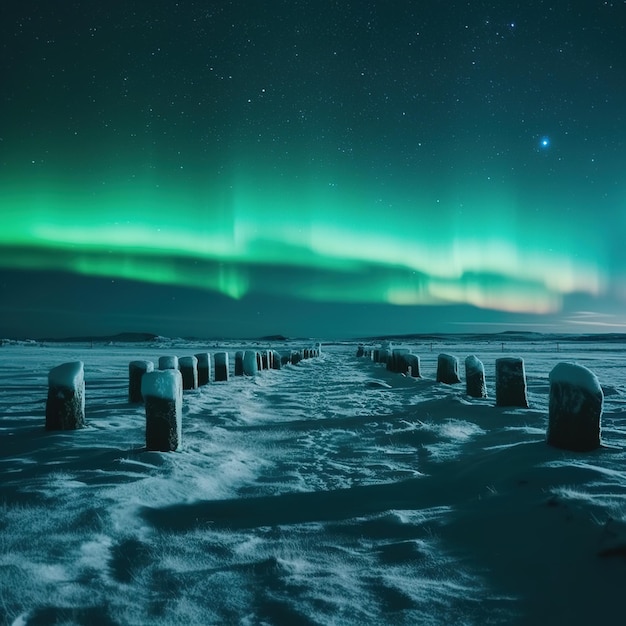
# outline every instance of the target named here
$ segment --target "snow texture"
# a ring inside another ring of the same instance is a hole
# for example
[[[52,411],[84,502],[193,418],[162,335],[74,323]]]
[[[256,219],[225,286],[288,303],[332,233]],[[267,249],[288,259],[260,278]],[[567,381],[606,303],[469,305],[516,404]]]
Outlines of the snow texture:
[[[404,377],[369,359],[355,359],[357,343],[324,344],[321,357],[184,393],[182,412],[183,446],[173,453],[147,451],[145,407],[127,403],[128,362],[140,359],[156,362],[160,353],[194,354],[204,351],[257,351],[258,343],[161,341],[137,345],[3,345],[0,351],[0,624],[31,626],[46,624],[150,626],[228,624],[381,625],[622,624],[626,579],[626,364],[623,344],[560,340],[559,351],[548,339],[506,342],[458,336],[402,343],[421,359],[422,378]],[[597,375],[603,389],[602,447],[589,452],[575,452],[546,445],[549,409],[550,372],[560,360],[579,362]],[[494,385],[496,358],[508,356],[524,358],[530,407],[497,407],[492,399],[467,397],[464,388],[436,383],[437,353],[475,354],[484,363],[487,386]],[[87,427],[73,432],[45,431],[43,410],[49,369],[80,358],[85,364]],[[286,355],[302,343],[276,342],[275,349]]]
[[[182,397],[182,377],[179,370],[169,369],[150,372],[145,374],[142,380],[142,393],[144,397],[149,397],[158,398],[175,401]]]

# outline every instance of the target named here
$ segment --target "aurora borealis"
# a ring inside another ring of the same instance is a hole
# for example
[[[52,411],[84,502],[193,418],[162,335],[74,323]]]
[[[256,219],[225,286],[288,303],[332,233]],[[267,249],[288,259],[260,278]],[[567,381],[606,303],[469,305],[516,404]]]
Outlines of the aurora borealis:
[[[500,326],[613,331],[625,324],[626,256],[623,245],[626,222],[626,58],[620,53],[626,27],[625,2],[530,3],[350,2],[114,2],[98,7],[86,1],[68,3],[10,2],[1,8],[0,30],[4,41],[0,189],[0,274],[2,333],[38,334],[37,309],[48,321],[52,309],[76,321],[85,306],[88,333],[122,324],[180,334],[242,334],[331,332],[338,316],[352,320],[342,326],[354,332],[426,332]],[[236,326],[252,309],[273,312],[242,329]],[[172,300],[196,309],[192,323]],[[67,334],[72,329],[41,325],[41,332]],[[198,310],[211,308],[210,332]],[[65,294],[74,288],[84,295],[69,303]],[[140,292],[146,296],[138,303],[129,295]],[[52,277],[60,292],[49,291]]]

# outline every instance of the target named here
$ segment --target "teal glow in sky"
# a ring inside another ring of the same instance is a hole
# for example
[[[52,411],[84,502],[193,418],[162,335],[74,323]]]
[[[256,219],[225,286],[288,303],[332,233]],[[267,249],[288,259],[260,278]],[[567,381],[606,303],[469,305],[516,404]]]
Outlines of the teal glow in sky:
[[[620,313],[625,299],[626,135],[626,64],[618,52],[626,9],[618,3],[554,12],[537,1],[511,9],[496,3],[390,3],[358,2],[232,4],[209,8],[198,2],[127,4],[94,8],[89,2],[74,3],[73,9],[8,2],[0,28],[6,47],[3,74],[0,192],[0,270],[5,278],[2,308],[8,332],[37,334],[18,323],[25,309],[36,319],[37,300],[32,294],[47,272],[88,294],[114,280],[121,309],[133,285],[146,284],[154,302],[125,313],[128,319],[166,305],[182,289],[220,308],[279,298],[315,305],[316,319],[303,319],[298,333],[323,332],[319,310],[353,317],[354,332],[409,332],[453,330],[449,324],[559,325],[572,318],[603,330],[626,322]],[[259,322],[250,332],[279,332],[287,313]],[[203,334],[200,328],[176,330],[176,311],[167,310],[169,328],[180,334]],[[67,303],[46,302],[46,307],[67,311]],[[15,289],[18,277],[30,287]],[[223,334],[240,334],[228,324]]]

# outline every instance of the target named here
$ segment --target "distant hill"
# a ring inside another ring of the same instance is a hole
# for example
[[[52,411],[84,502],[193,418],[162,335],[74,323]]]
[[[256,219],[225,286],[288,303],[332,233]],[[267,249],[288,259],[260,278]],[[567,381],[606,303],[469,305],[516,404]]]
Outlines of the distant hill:
[[[124,343],[131,343],[152,342],[159,338],[159,335],[151,333],[125,332],[114,335],[106,336],[84,336],[70,337],[61,339],[57,338],[44,338],[38,341],[52,343],[57,342],[84,343],[88,342],[101,343],[113,343],[117,342]]]

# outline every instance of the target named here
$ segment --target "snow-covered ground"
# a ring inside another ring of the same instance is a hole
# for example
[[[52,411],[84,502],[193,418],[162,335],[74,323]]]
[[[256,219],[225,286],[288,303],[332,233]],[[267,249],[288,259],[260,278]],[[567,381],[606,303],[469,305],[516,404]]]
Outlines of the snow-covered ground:
[[[458,338],[431,343],[403,344],[421,357],[422,380],[407,378],[356,355],[356,343],[324,345],[321,357],[249,378],[232,378],[235,350],[269,346],[170,342],[129,345],[6,345],[0,348],[0,612],[4,623],[19,625],[76,624],[104,625],[191,624],[624,624],[623,594],[626,587],[626,345],[565,342],[535,341],[501,343]],[[231,379],[184,393],[182,450],[171,453],[146,452],[144,406],[128,404],[128,362],[171,354],[181,357],[221,349],[230,353]],[[601,449],[586,453],[566,452],[545,444],[550,370],[562,360],[582,363],[597,375],[605,394]],[[48,371],[57,365],[78,360],[85,362],[87,428],[70,432],[46,432],[44,422]],[[467,398],[464,383],[450,386],[435,382],[436,359],[440,351],[459,356],[463,378],[463,358],[474,353],[485,365],[489,398]],[[524,357],[530,409],[495,407],[495,359],[503,356]],[[278,343],[270,346],[281,351],[305,345]]]

